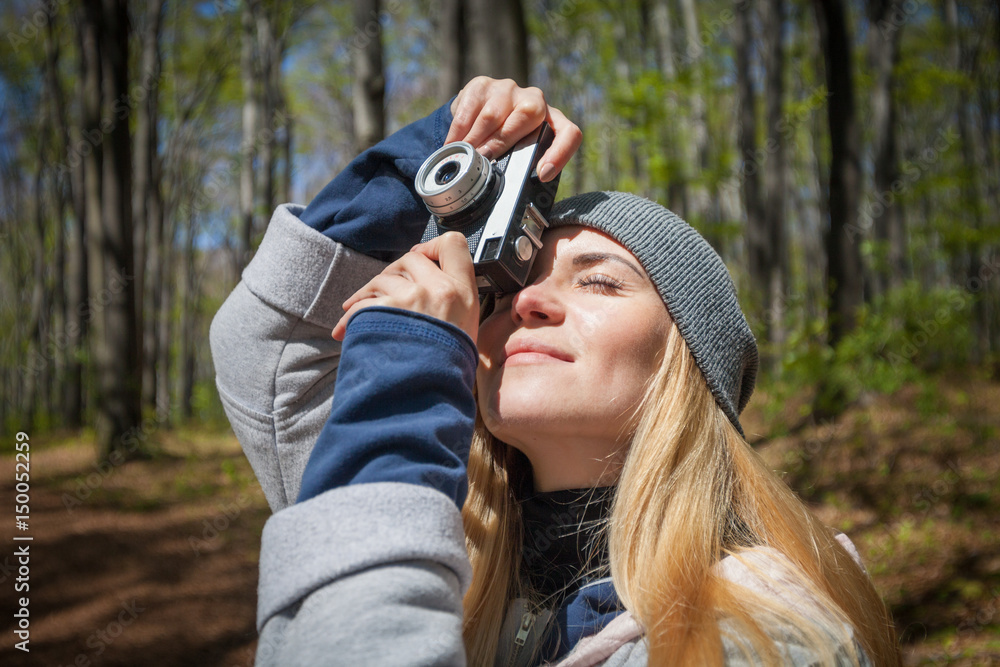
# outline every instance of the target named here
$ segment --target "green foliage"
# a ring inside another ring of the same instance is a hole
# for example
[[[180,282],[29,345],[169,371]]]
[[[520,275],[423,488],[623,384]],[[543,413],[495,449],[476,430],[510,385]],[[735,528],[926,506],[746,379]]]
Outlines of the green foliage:
[[[972,295],[958,288],[924,290],[918,283],[910,282],[900,289],[892,291],[860,309],[856,328],[844,337],[835,349],[826,344],[827,329],[824,320],[813,320],[790,334],[781,357],[781,380],[764,379],[774,403],[771,414],[776,415],[782,401],[801,392],[803,387],[817,387],[821,390],[811,406],[823,414],[837,414],[848,404],[857,400],[863,393],[892,394],[908,383],[917,382],[926,387],[918,400],[918,408],[928,417],[940,404],[931,375],[944,369],[966,365],[972,342],[970,326]]]
[[[848,360],[872,353],[903,374],[907,365],[920,370],[933,372],[967,363],[971,340],[969,321],[973,295],[957,287],[927,289],[912,280],[902,288],[888,293],[860,311],[857,330],[848,335],[841,346],[845,351]],[[878,383],[885,391],[896,385],[889,379],[880,375]]]
[[[192,402],[192,414],[198,422],[210,428],[224,428],[229,425],[213,379],[206,378],[196,383],[193,389]]]

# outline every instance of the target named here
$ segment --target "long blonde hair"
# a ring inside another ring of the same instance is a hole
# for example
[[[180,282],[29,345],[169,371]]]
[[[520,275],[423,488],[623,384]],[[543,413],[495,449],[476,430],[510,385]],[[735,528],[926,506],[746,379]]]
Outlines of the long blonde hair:
[[[612,580],[622,603],[644,629],[649,646],[649,664],[720,665],[724,663],[724,637],[730,647],[774,665],[781,660],[774,641],[788,641],[808,647],[823,664],[835,664],[837,650],[858,661],[849,629],[875,665],[900,665],[900,656],[891,619],[870,579],[833,535],[753,451],[718,406],[679,331],[671,324],[662,359],[633,421],[634,431],[621,473],[607,529]],[[491,436],[478,416],[468,467],[469,493],[462,513],[474,579],[464,599],[464,636],[469,665],[492,665],[508,602],[524,592],[520,580],[521,521],[518,499],[530,477],[530,465],[522,453]],[[806,589],[819,607],[812,616],[774,596],[763,596],[722,577],[715,566],[726,555],[738,558],[764,546],[786,558],[798,589]]]

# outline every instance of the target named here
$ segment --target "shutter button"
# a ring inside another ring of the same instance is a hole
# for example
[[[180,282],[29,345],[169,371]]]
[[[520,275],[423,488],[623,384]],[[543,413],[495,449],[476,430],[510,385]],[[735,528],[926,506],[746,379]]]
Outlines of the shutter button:
[[[514,246],[515,254],[518,260],[522,262],[526,262],[531,259],[533,253],[534,247],[530,240],[527,236],[522,235],[515,241]]]

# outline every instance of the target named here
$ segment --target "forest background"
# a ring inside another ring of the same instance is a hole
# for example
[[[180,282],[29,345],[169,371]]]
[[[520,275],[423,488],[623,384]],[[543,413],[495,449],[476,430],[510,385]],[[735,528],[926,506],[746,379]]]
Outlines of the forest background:
[[[620,0],[358,0],[354,2],[10,0],[0,7],[0,413],[4,534],[33,533],[32,654],[14,649],[12,545],[0,555],[3,641],[0,654],[24,664],[248,664],[252,657],[257,547],[267,507],[230,432],[216,392],[207,335],[209,323],[259,244],[276,203],[309,201],[357,152],[449,100],[471,76],[486,74],[538,86],[584,130],[584,145],[564,172],[558,196],[597,189],[629,190],[659,200],[704,233],[730,267],[763,355],[758,390],[745,416],[749,440],[827,522],[852,536],[895,616],[908,664],[992,664],[1000,661],[1000,538],[997,533],[1000,363],[1000,10],[991,0],[738,0]],[[30,443],[30,520],[16,528],[15,445]]]

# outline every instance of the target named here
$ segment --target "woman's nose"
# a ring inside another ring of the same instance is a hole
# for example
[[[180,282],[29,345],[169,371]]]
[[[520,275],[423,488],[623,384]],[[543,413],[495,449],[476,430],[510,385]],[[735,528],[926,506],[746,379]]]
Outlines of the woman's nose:
[[[564,315],[564,307],[561,301],[546,282],[541,282],[528,285],[514,295],[511,305],[511,316],[515,324],[523,324],[540,323],[553,324],[562,320]]]

